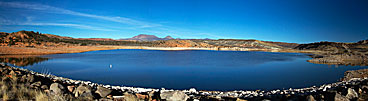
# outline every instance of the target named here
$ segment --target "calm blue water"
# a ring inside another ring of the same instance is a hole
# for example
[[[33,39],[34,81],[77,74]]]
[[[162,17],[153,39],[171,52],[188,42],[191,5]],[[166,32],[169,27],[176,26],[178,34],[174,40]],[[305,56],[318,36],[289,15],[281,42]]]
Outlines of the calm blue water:
[[[30,66],[25,67],[38,72],[49,72],[55,75],[74,79],[85,80],[105,84],[141,87],[159,88],[188,89],[193,87],[202,90],[253,90],[260,89],[264,90],[279,89],[298,88],[335,82],[339,80],[343,75],[345,71],[350,70],[362,69],[368,67],[352,66],[341,66],[337,67],[333,66],[318,64],[314,64],[306,62],[309,58],[306,54],[292,53],[249,52],[245,51],[207,51],[203,50],[197,51],[190,50],[186,51],[170,51],[148,50],[127,49],[123,50],[113,50],[95,51],[82,53],[62,54],[49,55],[43,56],[50,59]]]

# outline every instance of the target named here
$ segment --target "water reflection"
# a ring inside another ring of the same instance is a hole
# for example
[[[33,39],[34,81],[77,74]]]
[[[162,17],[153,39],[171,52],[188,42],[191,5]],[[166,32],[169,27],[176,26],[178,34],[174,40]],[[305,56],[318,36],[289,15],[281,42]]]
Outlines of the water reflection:
[[[33,65],[37,63],[44,62],[42,61],[47,61],[48,59],[49,58],[40,57],[33,55],[4,55],[0,56],[0,62],[14,64],[12,65],[21,66],[28,66]]]

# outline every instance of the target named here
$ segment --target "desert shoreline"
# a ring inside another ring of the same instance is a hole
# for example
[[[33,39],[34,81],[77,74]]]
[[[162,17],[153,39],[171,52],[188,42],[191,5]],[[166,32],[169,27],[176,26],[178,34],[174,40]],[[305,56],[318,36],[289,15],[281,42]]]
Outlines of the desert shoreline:
[[[253,51],[272,52],[276,52],[297,53],[319,53],[319,51],[311,50],[305,50],[285,49],[269,49],[249,48],[229,47],[177,47],[160,47],[140,46],[121,46],[103,45],[100,45],[96,46],[74,46],[68,47],[64,46],[60,47],[40,47],[34,48],[24,47],[4,46],[0,46],[0,55],[44,55],[55,54],[74,53],[78,53],[92,51],[106,50],[123,49],[134,49],[155,50],[166,50],[170,51],[170,50],[174,51],[187,50],[206,50],[227,51]]]

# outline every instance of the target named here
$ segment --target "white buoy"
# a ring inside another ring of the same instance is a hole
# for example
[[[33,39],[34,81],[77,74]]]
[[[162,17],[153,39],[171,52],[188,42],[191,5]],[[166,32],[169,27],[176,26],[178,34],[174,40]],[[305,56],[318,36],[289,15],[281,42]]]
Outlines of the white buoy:
[[[112,64],[110,64],[110,68],[112,68]]]

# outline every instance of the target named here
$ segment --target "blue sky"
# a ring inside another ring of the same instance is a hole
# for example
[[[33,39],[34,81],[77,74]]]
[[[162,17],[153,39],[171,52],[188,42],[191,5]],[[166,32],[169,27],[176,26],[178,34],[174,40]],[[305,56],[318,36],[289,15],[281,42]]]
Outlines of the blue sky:
[[[223,38],[246,39],[256,39],[260,40],[304,43],[322,41],[349,42],[355,42],[359,40],[368,39],[368,0],[125,0],[100,0],[96,1],[84,0],[26,0],[22,1],[14,0],[0,0],[0,31],[5,32],[12,32],[22,30],[29,30],[52,34],[82,38],[98,37],[115,39],[132,37],[139,34],[150,34],[162,37],[169,35],[175,38],[209,38],[216,39]]]

